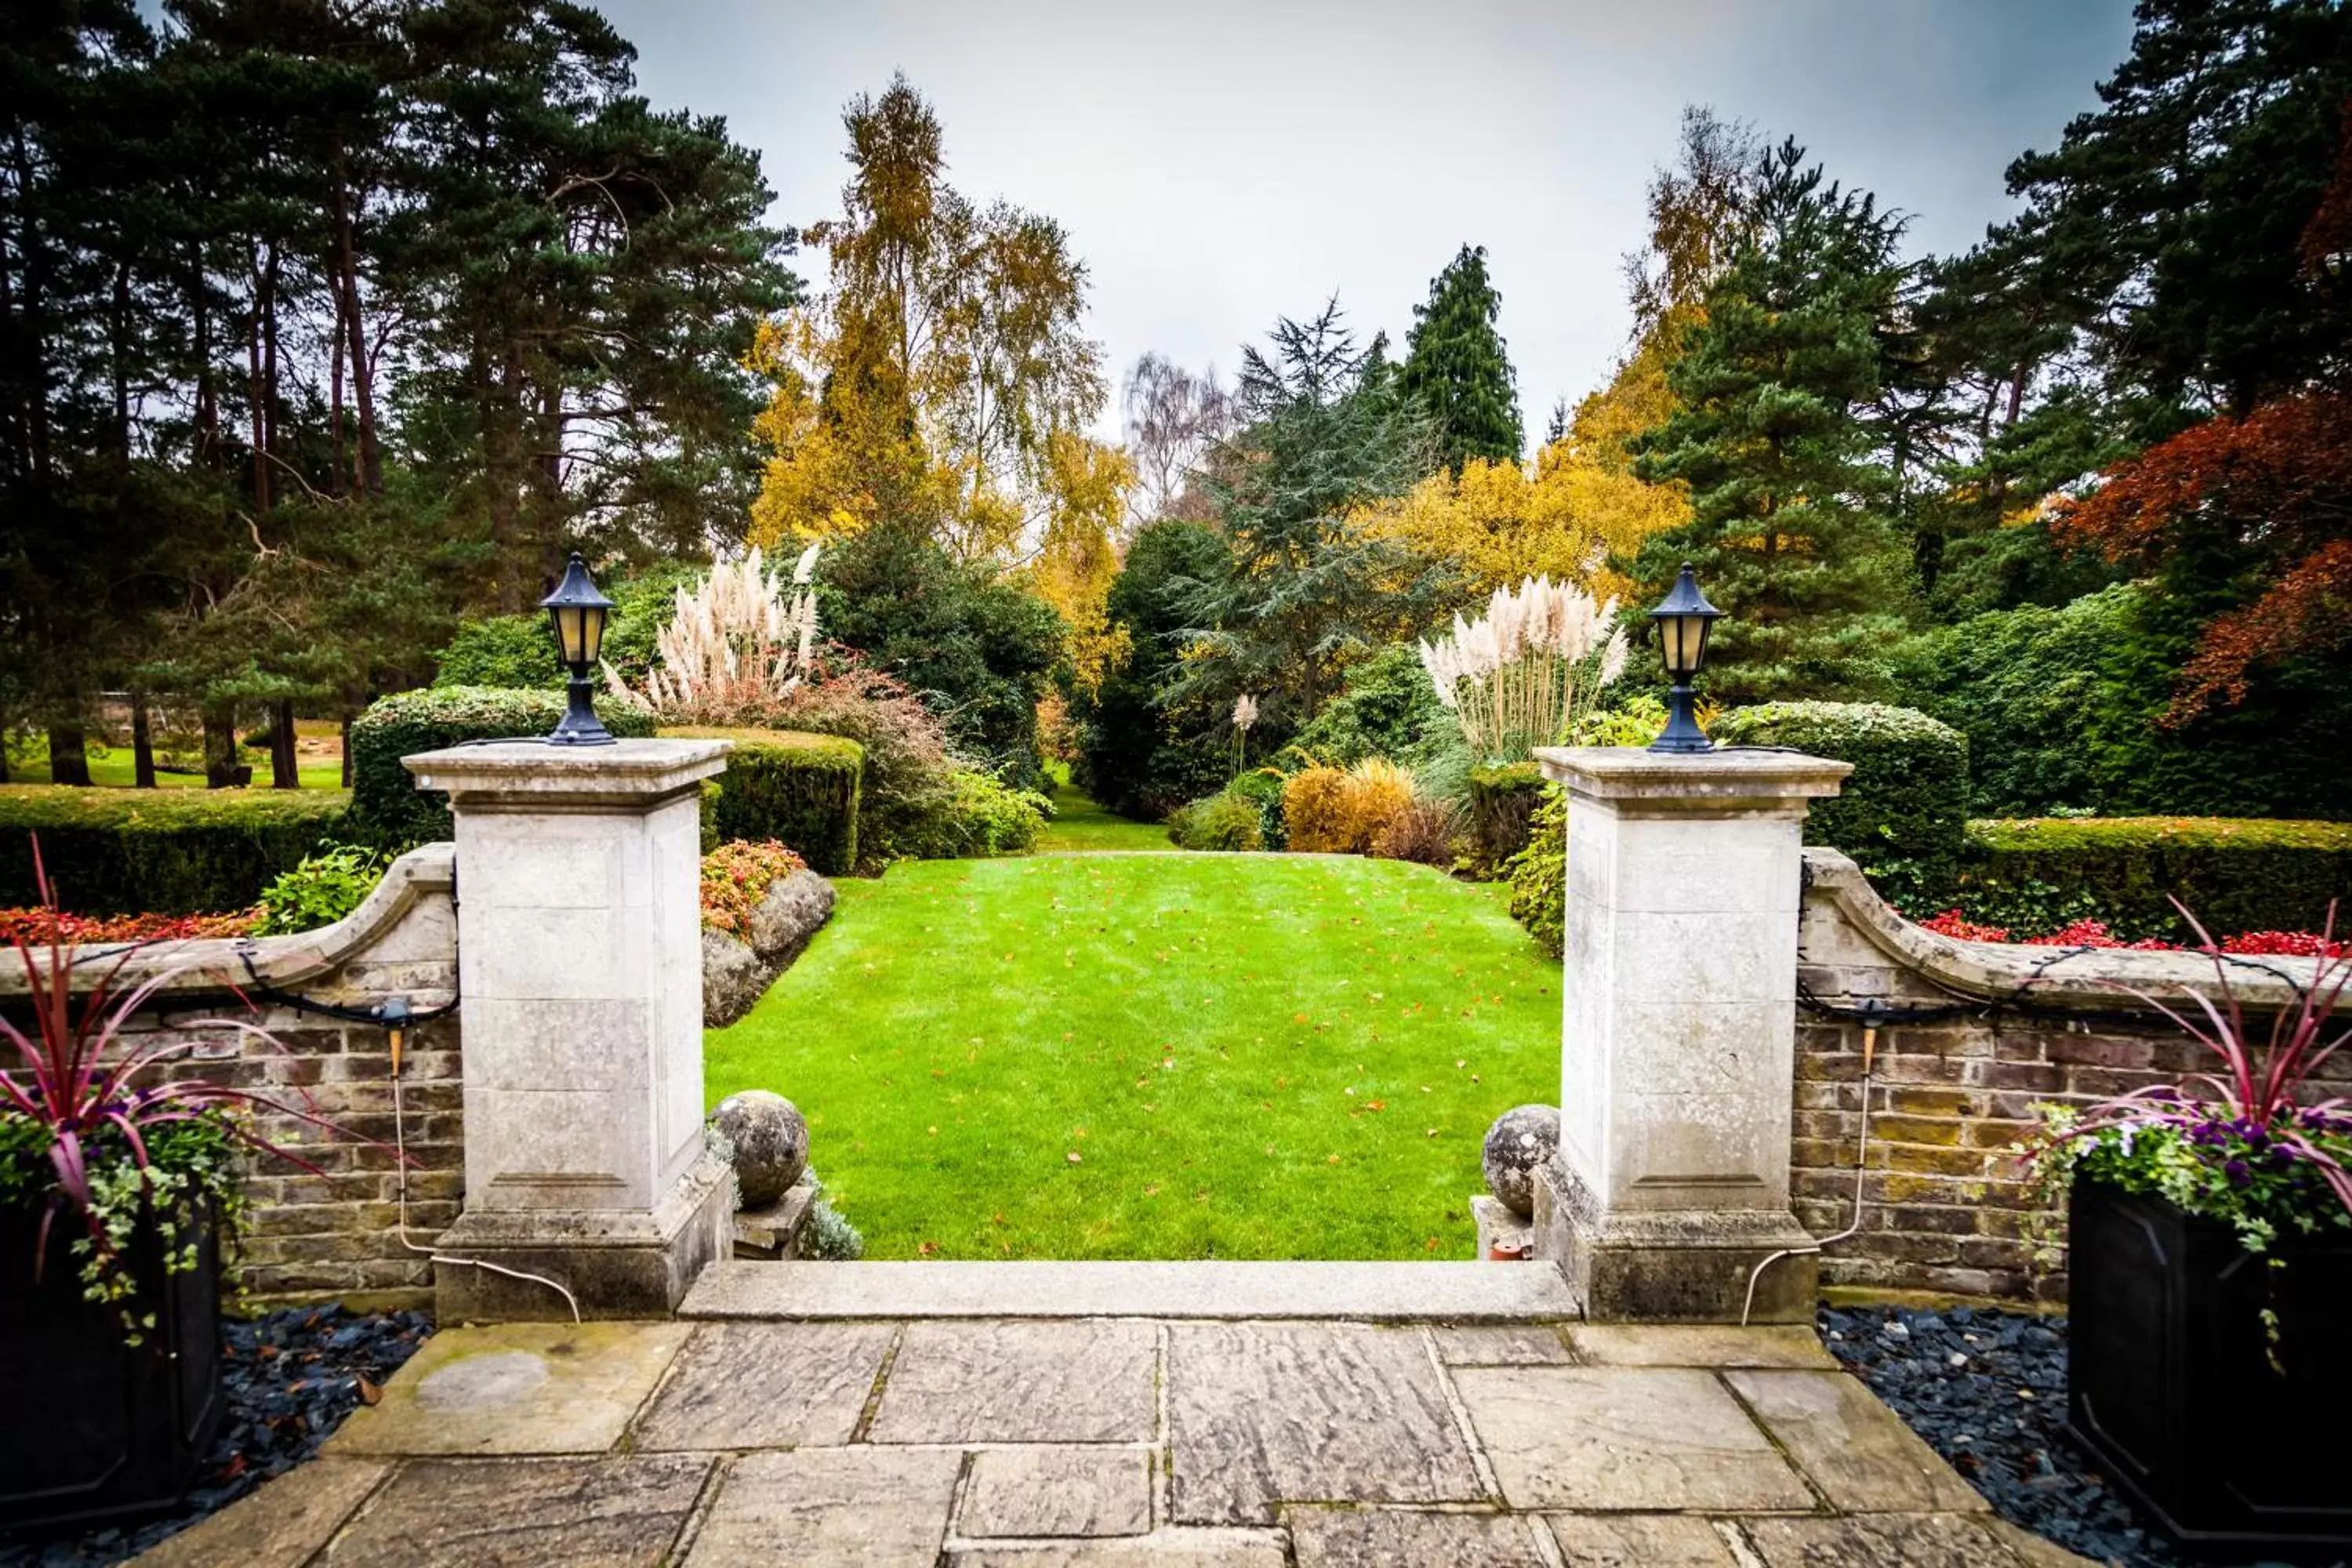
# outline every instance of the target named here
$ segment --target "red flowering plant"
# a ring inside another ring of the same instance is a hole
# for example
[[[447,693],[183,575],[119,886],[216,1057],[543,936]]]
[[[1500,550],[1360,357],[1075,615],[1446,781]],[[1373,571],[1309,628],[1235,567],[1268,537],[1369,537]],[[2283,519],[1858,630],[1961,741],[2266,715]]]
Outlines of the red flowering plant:
[[[202,1079],[163,1080],[158,1071],[195,1044],[186,1038],[142,1047],[126,1046],[126,1026],[173,977],[167,967],[118,993],[117,979],[144,942],[114,952],[78,1005],[73,992],[80,954],[46,876],[36,838],[33,854],[44,921],[12,926],[5,934],[25,969],[32,1031],[0,1016],[0,1049],[12,1048],[18,1064],[0,1068],[0,1206],[37,1211],[32,1277],[41,1279],[58,1221],[79,1228],[71,1244],[87,1299],[113,1307],[131,1344],[154,1327],[153,1303],[142,1303],[128,1256],[143,1233],[162,1236],[165,1272],[184,1273],[199,1266],[198,1226],[207,1213],[233,1227],[243,1210],[238,1170],[245,1151],[268,1153],[317,1174],[316,1168],[254,1131],[253,1112],[290,1117],[330,1131],[341,1131],[309,1110]],[[276,1044],[264,1029],[236,1020],[209,1018],[182,1027],[239,1034]]]
[[[779,841],[734,840],[720,845],[702,858],[700,891],[703,927],[740,937],[749,937],[753,915],[773,884],[805,868],[805,859]]]
[[[2043,1133],[2025,1150],[2030,1168],[2047,1196],[2056,1201],[2073,1181],[2088,1178],[2132,1193],[2160,1196],[2184,1211],[2228,1223],[2249,1252],[2264,1252],[2284,1237],[2352,1229],[2352,1110],[2342,1097],[2313,1099],[2313,1076],[2352,1035],[2335,1022],[2334,1010],[2352,975],[2352,952],[2334,939],[2334,908],[2324,931],[2312,942],[2310,977],[2258,965],[2290,981],[2297,1000],[2273,1016],[2266,1035],[2250,1019],[2231,981],[2247,956],[2228,952],[2183,909],[2214,968],[2220,1001],[2194,992],[2180,1008],[2141,992],[2131,992],[2212,1052],[2217,1070],[2193,1075],[2178,1085],[2153,1086],[2083,1108],[2045,1106]]]

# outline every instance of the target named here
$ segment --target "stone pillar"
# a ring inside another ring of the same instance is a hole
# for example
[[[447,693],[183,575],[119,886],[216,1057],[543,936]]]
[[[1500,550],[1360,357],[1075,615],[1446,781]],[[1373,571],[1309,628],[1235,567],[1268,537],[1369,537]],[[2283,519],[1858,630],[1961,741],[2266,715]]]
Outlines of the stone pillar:
[[[458,971],[462,1010],[466,1198],[459,1219],[435,1245],[449,1259],[477,1259],[562,1281],[589,1318],[661,1317],[672,1311],[703,1266],[724,1253],[730,1216],[730,1171],[705,1150],[701,1034],[698,797],[700,781],[723,770],[723,742],[631,740],[599,747],[562,747],[522,742],[457,747],[404,758],[419,788],[447,791],[456,821]],[[441,1321],[569,1318],[562,1299],[544,1286],[450,1260],[436,1260],[436,1311]]]
[[[1558,1261],[1590,1320],[1738,1321],[1754,1266],[1769,1253],[1811,1242],[1789,1209],[1801,825],[1811,798],[1836,795],[1850,764],[1786,752],[1736,751],[1672,756],[1627,748],[1538,750],[1544,773],[1569,791],[1560,1152],[1536,1184],[1536,1255]],[[1757,1288],[1756,1321],[1811,1321],[1816,1287],[1812,1258],[1774,1263]]]

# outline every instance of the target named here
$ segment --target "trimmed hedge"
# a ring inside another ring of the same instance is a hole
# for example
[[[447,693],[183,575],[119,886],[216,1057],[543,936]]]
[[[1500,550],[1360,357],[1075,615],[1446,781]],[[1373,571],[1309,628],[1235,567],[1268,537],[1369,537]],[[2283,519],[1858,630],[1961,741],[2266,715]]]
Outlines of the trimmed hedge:
[[[704,798],[705,817],[718,842],[778,840],[800,854],[812,868],[829,876],[847,875],[856,868],[857,824],[865,751],[856,741],[828,735],[752,728],[661,728],[663,737],[724,740],[732,742],[725,773],[711,781]]]
[[[2168,899],[2177,896],[2216,938],[2261,930],[2319,931],[2333,902],[2340,902],[2338,930],[2352,919],[2352,824],[2268,819],[2134,817],[1988,819],[1968,825],[1974,861],[1962,877],[1958,902],[1972,920],[2030,931],[2056,930],[2076,918],[2096,918],[2125,941],[2155,937],[2186,944],[2195,935]]]
[[[1532,761],[1475,767],[1468,773],[1470,836],[1479,865],[1491,875],[1528,847],[1533,816],[1542,799],[1546,784],[1538,765]]]
[[[446,800],[440,794],[419,791],[400,758],[473,741],[541,737],[551,731],[565,711],[567,697],[561,691],[453,686],[414,690],[381,699],[354,720],[351,733],[352,790],[347,837],[395,851],[451,837],[452,827]],[[596,713],[617,738],[646,738],[655,733],[652,717],[614,700],[599,700]]]
[[[1916,710],[1884,705],[1803,701],[1769,703],[1730,710],[1708,726],[1718,745],[1782,747],[1849,763],[1853,768],[1839,795],[1813,802],[1803,830],[1804,843],[1834,847],[1852,857],[1885,898],[1910,913],[1926,916],[1952,896],[1968,855],[1969,745],[1961,732]]]
[[[299,865],[322,841],[340,834],[351,796],[342,791],[143,790],[46,785],[0,787],[0,906],[31,905],[38,900],[30,836],[38,833],[42,860],[65,908],[78,914],[187,914],[247,910],[278,875]]]

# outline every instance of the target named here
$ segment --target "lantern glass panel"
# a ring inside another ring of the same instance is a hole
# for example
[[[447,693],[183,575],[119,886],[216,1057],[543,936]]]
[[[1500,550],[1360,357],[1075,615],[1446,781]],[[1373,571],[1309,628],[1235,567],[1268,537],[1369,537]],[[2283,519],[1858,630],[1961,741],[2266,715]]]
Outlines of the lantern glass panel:
[[[1710,625],[1709,617],[1696,616],[1668,616],[1662,620],[1661,626],[1664,665],[1668,674],[1677,679],[1686,679],[1696,673],[1702,664]]]

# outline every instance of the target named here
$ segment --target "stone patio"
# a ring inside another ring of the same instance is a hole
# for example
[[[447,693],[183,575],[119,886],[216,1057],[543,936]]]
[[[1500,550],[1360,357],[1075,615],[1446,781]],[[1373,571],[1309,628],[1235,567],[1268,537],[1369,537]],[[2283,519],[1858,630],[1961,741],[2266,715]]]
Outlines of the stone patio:
[[[1360,1314],[1241,1316],[1292,1279],[1322,1309],[1348,1302],[1347,1265],[1244,1265],[1231,1312],[1055,1316],[1050,1298],[1120,1306],[1124,1289],[1056,1283],[1104,1278],[1080,1264],[943,1281],[959,1299],[1018,1298],[990,1315],[945,1318],[872,1310],[904,1289],[863,1265],[734,1265],[821,1280],[825,1301],[760,1316],[740,1277],[719,1292],[730,1311],[698,1321],[460,1327],[442,1331],[308,1465],[141,1560],[148,1564],[298,1568],[793,1563],[1004,1568],[1446,1564],[1460,1568],[1795,1568],[1795,1564],[2018,1568],[2079,1561],[1993,1519],[1979,1498],[1801,1328],[1621,1327],[1534,1318],[1524,1305],[1400,1320],[1375,1270]],[[1457,1265],[1491,1279],[1502,1302],[1525,1283],[1517,1267]],[[1458,1272],[1435,1292],[1460,1300],[1472,1287]]]

